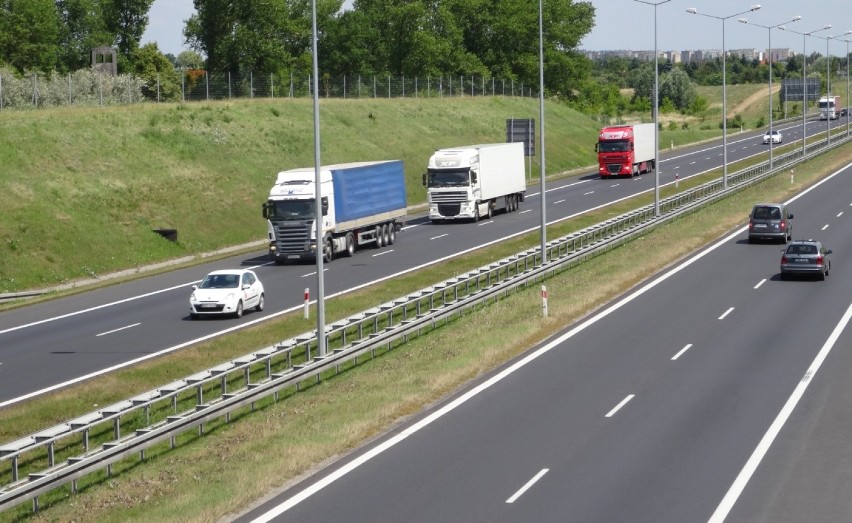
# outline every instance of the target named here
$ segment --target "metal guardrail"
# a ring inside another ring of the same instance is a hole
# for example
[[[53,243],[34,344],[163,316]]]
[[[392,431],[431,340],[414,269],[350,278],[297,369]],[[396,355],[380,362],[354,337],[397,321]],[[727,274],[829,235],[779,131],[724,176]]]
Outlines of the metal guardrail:
[[[531,249],[328,325],[325,357],[316,356],[316,331],[308,332],[28,436],[0,445],[0,461],[10,464],[5,480],[0,483],[0,511],[32,499],[34,511],[38,509],[38,497],[68,483],[75,492],[78,479],[104,468],[111,474],[113,464],[136,454],[143,460],[147,448],[166,441],[174,448],[177,435],[193,429],[202,435],[206,423],[223,418],[228,422],[232,412],[247,407],[254,409],[258,401],[279,401],[282,395],[294,394],[307,385],[340,372],[344,367],[358,365],[360,357],[374,357],[377,351],[390,350],[474,307],[545,279],[611,249],[655,227],[728,196],[827,150],[825,140],[810,145],[803,156],[801,148],[775,158],[771,170],[767,161],[728,176],[729,186],[725,191],[719,178],[661,200],[659,217],[655,217],[653,203],[547,243],[547,263],[542,264],[540,248]],[[849,136],[832,138],[832,147],[850,142]]]

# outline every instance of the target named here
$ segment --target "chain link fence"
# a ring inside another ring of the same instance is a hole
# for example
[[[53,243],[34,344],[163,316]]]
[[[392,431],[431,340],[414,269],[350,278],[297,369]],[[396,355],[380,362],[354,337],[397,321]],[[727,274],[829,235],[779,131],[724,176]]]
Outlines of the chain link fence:
[[[64,75],[36,73],[22,76],[0,69],[0,110],[68,106],[99,106],[127,104],[221,100],[244,98],[311,98],[314,89],[312,76],[292,74],[286,76],[271,74],[208,73],[202,70],[177,71],[175,75],[159,75],[151,81],[132,75],[111,75],[91,70],[83,70]],[[424,77],[394,77],[387,75],[357,75],[338,77],[321,77],[319,84],[319,95],[324,98],[425,98],[495,96],[530,97],[538,96],[530,86],[513,80],[471,75]]]

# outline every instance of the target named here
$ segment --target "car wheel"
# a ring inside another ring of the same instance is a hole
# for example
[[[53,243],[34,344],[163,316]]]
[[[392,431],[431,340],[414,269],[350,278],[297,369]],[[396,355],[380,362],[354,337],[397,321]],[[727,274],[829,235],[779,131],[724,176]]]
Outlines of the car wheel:
[[[261,293],[257,305],[256,304],[255,309],[258,313],[259,312],[263,311],[265,304],[265,297],[263,293]]]
[[[242,300],[240,300],[237,305],[234,315],[237,318],[241,318],[243,315],[243,304]]]

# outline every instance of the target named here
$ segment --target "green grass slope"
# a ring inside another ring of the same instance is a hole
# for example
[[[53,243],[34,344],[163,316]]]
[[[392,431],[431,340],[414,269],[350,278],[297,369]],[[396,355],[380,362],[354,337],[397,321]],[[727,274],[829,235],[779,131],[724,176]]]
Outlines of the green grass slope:
[[[266,227],[259,211],[278,170],[314,165],[312,100],[287,98],[221,102],[0,112],[0,200],[0,293],[46,287],[265,238]],[[538,99],[487,97],[480,98],[320,100],[321,162],[327,164],[354,161],[402,159],[405,165],[409,206],[425,202],[425,193],[420,180],[430,153],[437,148],[505,140],[506,118],[538,118]],[[600,125],[559,103],[546,103],[546,168],[548,175],[595,163],[593,147]],[[151,231],[156,228],[177,228],[179,241],[173,244]],[[533,181],[540,171],[539,153],[530,164]]]

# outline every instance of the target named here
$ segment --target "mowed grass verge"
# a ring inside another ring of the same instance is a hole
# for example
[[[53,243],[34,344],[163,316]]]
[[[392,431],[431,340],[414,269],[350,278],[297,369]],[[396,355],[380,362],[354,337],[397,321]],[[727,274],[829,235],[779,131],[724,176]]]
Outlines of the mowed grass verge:
[[[538,289],[534,287],[456,320],[428,334],[281,401],[259,403],[256,410],[205,426],[206,435],[183,434],[175,451],[165,445],[150,450],[144,463],[134,457],[113,468],[113,477],[93,476],[80,481],[81,493],[69,496],[66,490],[42,498],[42,512],[30,517],[28,504],[1,516],[0,521],[28,520],[39,521],[175,521],[213,521],[238,511],[275,489],[354,448],[524,352],[671,263],[743,223],[753,201],[783,200],[849,161],[849,146],[799,168],[793,181],[782,175],[656,230],[591,262],[564,272],[548,281],[550,317],[541,318]],[[295,316],[255,328],[237,337],[222,338],[71,389],[0,412],[0,442],[90,410],[93,403],[116,401],[313,327],[312,323]],[[535,233],[463,258],[329,302],[327,312],[329,320],[346,316],[538,243]],[[637,206],[637,202],[626,202],[547,229],[549,239]]]
[[[0,294],[56,286],[265,239],[266,225],[260,210],[278,171],[314,165],[313,107],[310,99],[285,98],[94,108],[78,107],[32,111],[0,111],[0,210]],[[434,98],[322,100],[320,104],[321,162],[327,164],[357,161],[400,159],[404,162],[409,206],[426,202],[421,180],[430,155],[438,148],[505,141],[507,118],[538,118],[538,100],[530,98]],[[546,102],[547,165],[549,174],[594,164],[598,124],[561,103]],[[151,229],[177,229],[178,242],[168,242]],[[538,173],[539,152],[532,162],[532,175]]]

